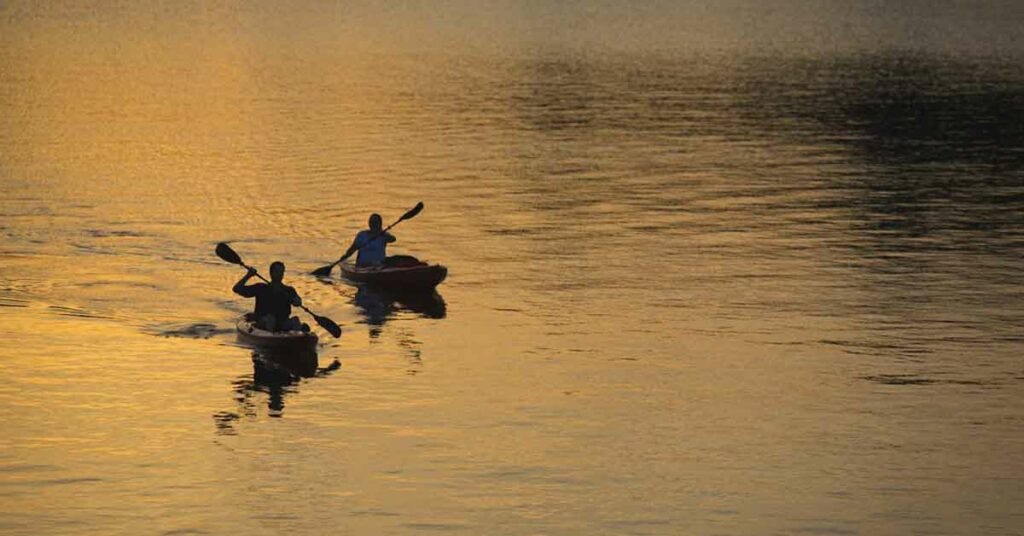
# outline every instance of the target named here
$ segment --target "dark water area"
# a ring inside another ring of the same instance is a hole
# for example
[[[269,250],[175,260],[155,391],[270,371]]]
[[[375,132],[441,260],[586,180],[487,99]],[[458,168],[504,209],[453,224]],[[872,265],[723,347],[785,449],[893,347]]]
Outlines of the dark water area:
[[[1024,53],[1008,27],[1016,4],[983,3],[965,11],[940,1],[914,34],[901,31],[928,9],[914,1],[888,12],[867,1],[831,18],[798,2],[777,3],[778,14],[738,0],[725,9],[601,3],[600,8],[466,4],[458,24],[417,3],[394,9],[297,3],[289,9],[217,3],[185,10],[159,2],[108,9],[14,3],[0,7],[0,418],[0,532],[15,534],[206,533],[501,534],[1014,534],[1024,526],[1024,362]],[[234,323],[252,305],[229,290],[244,272],[212,254],[222,240],[262,271],[278,258],[307,306],[343,326],[340,340],[322,332],[316,353],[274,357],[238,343]],[[422,199],[426,210],[397,227],[391,250],[446,264],[450,276],[433,294],[392,293],[308,274],[341,254],[372,211],[391,222]],[[939,38],[966,19],[956,36]]]

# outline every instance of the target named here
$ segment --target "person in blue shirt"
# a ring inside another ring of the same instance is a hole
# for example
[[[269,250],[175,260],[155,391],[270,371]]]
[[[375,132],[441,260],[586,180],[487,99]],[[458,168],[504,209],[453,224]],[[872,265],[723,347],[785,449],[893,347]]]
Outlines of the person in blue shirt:
[[[351,245],[345,253],[342,258],[350,257],[354,252],[358,251],[356,266],[386,265],[387,259],[386,249],[387,244],[397,241],[394,236],[382,230],[382,217],[375,213],[370,216],[368,221],[369,229],[360,231],[356,236]]]

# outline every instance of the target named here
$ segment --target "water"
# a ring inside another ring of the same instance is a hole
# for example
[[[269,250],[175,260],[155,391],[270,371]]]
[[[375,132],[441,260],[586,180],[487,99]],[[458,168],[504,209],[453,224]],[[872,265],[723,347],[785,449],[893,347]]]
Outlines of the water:
[[[0,530],[10,534],[117,533],[590,534],[1010,534],[1024,528],[1024,403],[1022,255],[1024,251],[1024,62],[1004,32],[985,49],[983,35],[1006,18],[994,7],[941,48],[937,35],[958,13],[947,5],[909,44],[852,39],[844,47],[735,46],[736,27],[717,25],[691,42],[656,48],[676,13],[659,22],[653,5],[638,11],[641,23],[664,31],[653,37],[634,30],[618,49],[598,39],[626,9],[598,10],[564,33],[543,34],[574,14],[544,7],[534,20],[515,9],[490,16],[461,5],[477,28],[506,27],[506,33],[462,32],[422,5],[389,15],[362,5],[349,11],[306,2],[287,11],[219,3],[185,9],[154,3],[112,9],[0,7],[0,215],[0,420]],[[344,325],[340,341],[323,335],[317,362],[283,367],[236,345],[232,321],[249,306],[228,291],[242,272],[212,255],[222,240],[262,270],[278,258],[311,309]],[[402,301],[304,274],[336,258],[373,210],[390,222],[421,199],[427,209],[399,227],[393,249],[445,263],[451,274],[436,296]],[[896,17],[871,34],[885,36],[909,19]],[[400,29],[413,46],[372,29]],[[803,25],[797,43],[815,43]]]

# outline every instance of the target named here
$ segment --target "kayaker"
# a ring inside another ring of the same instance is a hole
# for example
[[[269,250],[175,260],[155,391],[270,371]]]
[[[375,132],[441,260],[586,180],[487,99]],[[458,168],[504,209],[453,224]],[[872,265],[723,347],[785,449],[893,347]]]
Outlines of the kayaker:
[[[283,284],[285,265],[279,261],[275,261],[270,266],[269,270],[271,279],[271,283],[259,283],[252,285],[246,285],[247,281],[253,277],[258,272],[253,268],[249,268],[247,273],[234,285],[233,290],[238,295],[249,298],[256,298],[254,314],[258,328],[270,331],[284,331],[309,329],[301,323],[298,317],[290,315],[292,305],[301,305],[302,301],[294,288]]]
[[[368,221],[369,229],[360,231],[356,236],[342,258],[347,258],[358,250],[356,265],[361,266],[382,265],[387,262],[386,248],[388,243],[396,242],[396,238],[389,233],[382,231],[382,218],[379,214],[375,213],[370,216]]]

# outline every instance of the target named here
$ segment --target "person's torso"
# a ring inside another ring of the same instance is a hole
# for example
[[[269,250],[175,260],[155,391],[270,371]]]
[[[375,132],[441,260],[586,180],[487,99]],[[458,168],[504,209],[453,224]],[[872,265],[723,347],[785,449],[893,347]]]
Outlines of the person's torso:
[[[291,305],[294,292],[291,286],[283,285],[276,286],[271,284],[265,284],[256,295],[256,299],[255,312],[257,316],[263,316],[267,314],[272,314],[279,320],[289,318],[291,311]]]
[[[374,232],[367,230],[359,232],[356,238],[357,244],[365,244],[359,251],[357,257],[357,264],[361,265],[376,264],[383,263],[386,257],[386,248],[387,244],[385,236],[376,236]]]

